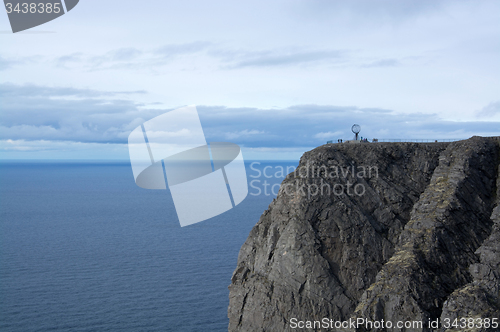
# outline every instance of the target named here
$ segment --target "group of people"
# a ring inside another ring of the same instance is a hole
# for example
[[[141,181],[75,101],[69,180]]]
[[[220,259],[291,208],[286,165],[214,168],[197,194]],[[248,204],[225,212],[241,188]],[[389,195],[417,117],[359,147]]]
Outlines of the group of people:
[[[369,142],[367,138],[362,139],[364,138],[362,137],[361,136],[360,141],[365,142]],[[339,139],[338,138],[337,143],[343,143],[343,139]],[[330,143],[331,143],[331,141],[327,142]]]

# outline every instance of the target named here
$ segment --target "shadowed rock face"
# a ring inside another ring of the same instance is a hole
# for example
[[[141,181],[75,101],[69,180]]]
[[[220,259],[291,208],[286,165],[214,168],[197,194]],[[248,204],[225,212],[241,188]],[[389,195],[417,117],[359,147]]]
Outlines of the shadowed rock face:
[[[292,331],[289,319],[307,320],[365,318],[375,321],[421,320],[469,317],[499,317],[500,235],[500,208],[493,210],[498,203],[499,139],[474,137],[469,140],[451,143],[411,143],[341,144],[322,146],[304,154],[297,171],[287,176],[277,197],[263,214],[241,249],[230,287],[229,331]],[[425,326],[417,331],[431,331]]]

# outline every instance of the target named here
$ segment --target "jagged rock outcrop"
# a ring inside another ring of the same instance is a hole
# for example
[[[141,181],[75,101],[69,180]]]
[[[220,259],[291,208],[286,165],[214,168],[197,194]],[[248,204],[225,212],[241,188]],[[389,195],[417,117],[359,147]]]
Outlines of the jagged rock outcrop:
[[[493,210],[498,201],[499,139],[475,137],[465,141],[449,143],[407,143],[339,144],[322,146],[304,154],[296,172],[289,174],[283,182],[278,195],[261,217],[241,249],[230,287],[229,331],[293,331],[290,320],[319,321],[325,318],[341,321],[359,318],[390,321],[419,320],[426,323],[430,320],[461,317],[498,317],[499,266],[500,208]],[[336,330],[317,327],[303,330],[311,331]],[[419,331],[433,330],[425,325]],[[357,327],[359,331],[372,329]]]

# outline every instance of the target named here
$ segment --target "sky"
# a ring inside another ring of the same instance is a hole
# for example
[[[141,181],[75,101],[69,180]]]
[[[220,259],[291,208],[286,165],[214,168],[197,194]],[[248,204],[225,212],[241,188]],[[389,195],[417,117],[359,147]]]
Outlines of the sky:
[[[428,1],[424,0],[336,1],[319,0],[227,1],[176,1],[82,0],[73,10],[57,19],[26,31],[12,34],[6,12],[0,16],[0,159],[128,159],[127,138],[132,130],[153,117],[186,105],[197,105],[207,141],[229,141],[241,146],[245,159],[298,159],[304,152],[331,140],[352,139],[351,127],[355,122],[361,126],[361,136],[382,139],[464,139],[475,135],[500,136],[500,1]]]

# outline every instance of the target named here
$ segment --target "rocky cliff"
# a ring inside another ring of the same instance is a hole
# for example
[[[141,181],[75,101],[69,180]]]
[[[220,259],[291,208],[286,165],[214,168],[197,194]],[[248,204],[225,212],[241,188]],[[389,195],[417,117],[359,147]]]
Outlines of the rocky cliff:
[[[230,287],[229,331],[437,331],[454,330],[495,331],[491,318],[500,318],[500,179],[499,175],[500,155],[500,138],[474,138],[451,143],[391,143],[333,144],[322,146],[304,154],[296,171],[288,175],[283,182],[277,197],[263,214],[241,249]],[[389,326],[381,322],[404,322],[403,326]],[[477,320],[464,328],[463,322],[470,323],[472,318]],[[355,326],[346,324],[354,321],[361,323]],[[437,320],[441,325],[437,328],[433,322]]]

